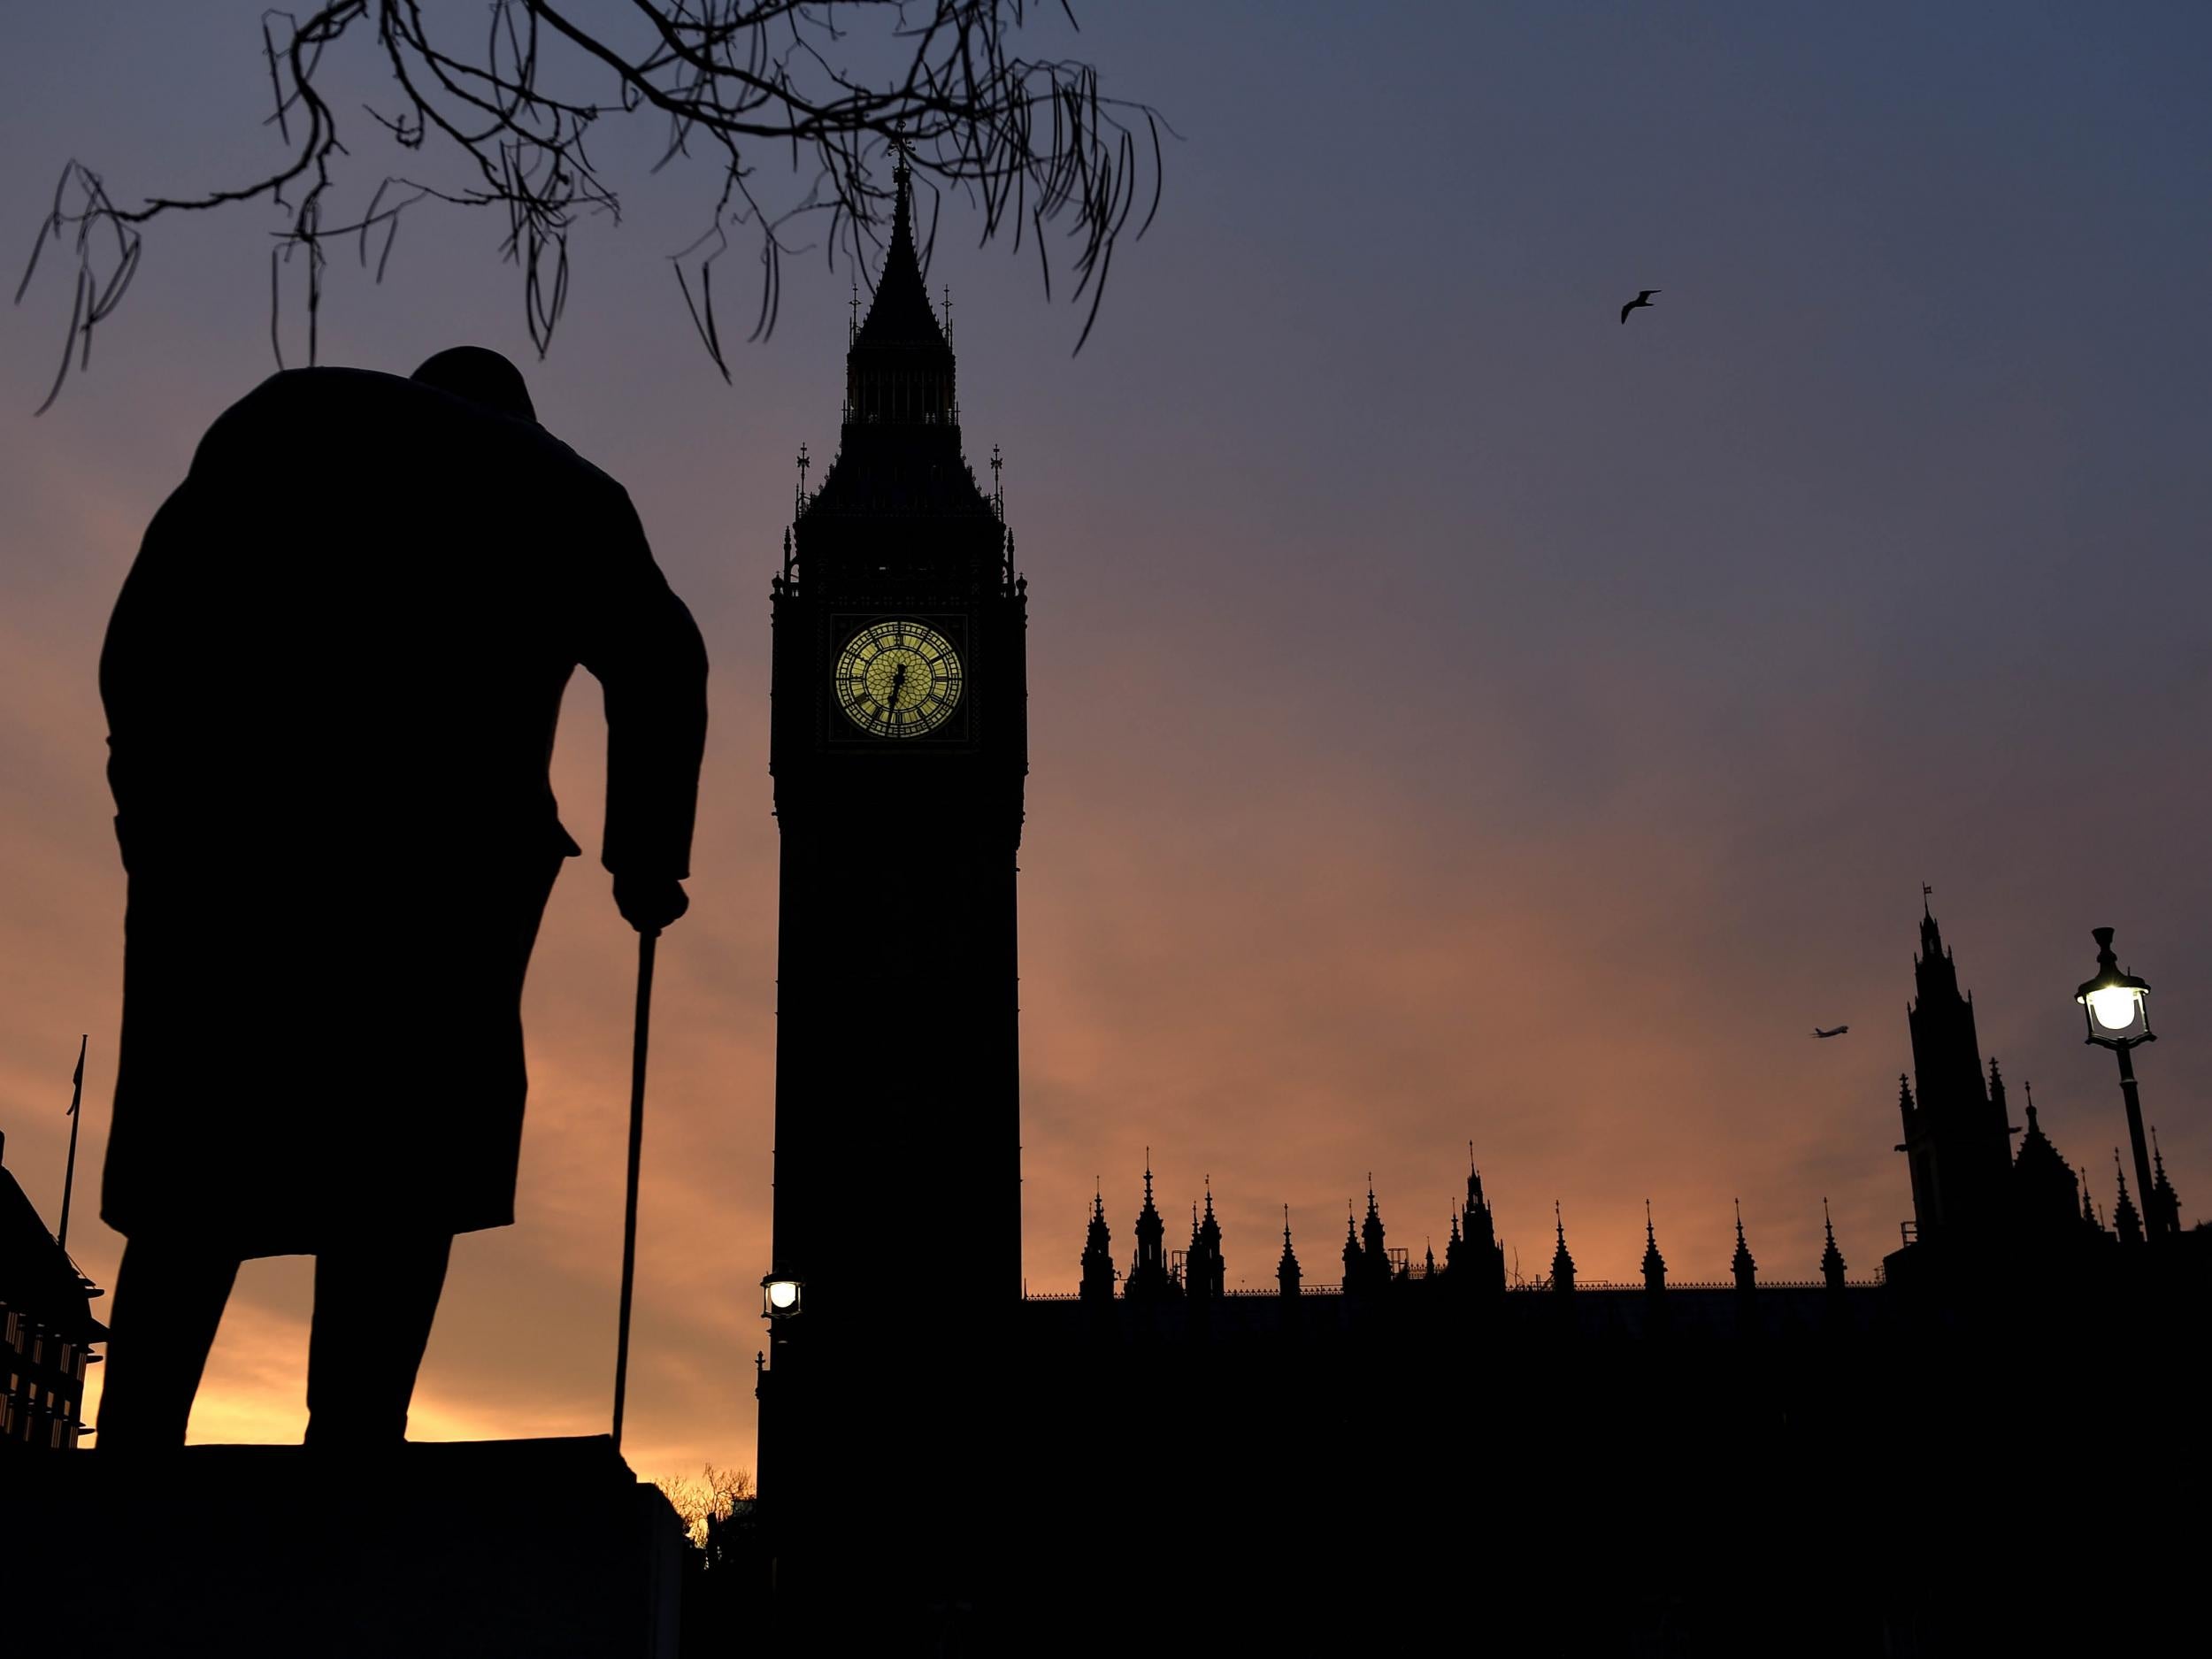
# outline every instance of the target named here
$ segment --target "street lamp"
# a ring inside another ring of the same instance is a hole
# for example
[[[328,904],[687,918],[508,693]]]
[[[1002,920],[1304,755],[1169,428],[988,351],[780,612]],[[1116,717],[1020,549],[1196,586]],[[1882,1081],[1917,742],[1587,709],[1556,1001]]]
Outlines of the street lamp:
[[[2156,1040],[2148,1024],[2146,997],[2150,987],[2145,980],[2122,972],[2111,947],[2115,929],[2101,927],[2092,930],[2099,947],[2098,974],[2078,987],[2077,999],[2084,1008],[2088,1043],[2112,1048],[2117,1057],[2133,1157],[2138,1171],[2139,1191],[2152,1191],[2152,1171],[2131,1051],[2138,1045]],[[2162,1230],[2160,1218],[2153,1217],[2148,1229],[2149,1236],[2157,1237]]]
[[[799,1279],[770,1276],[764,1277],[764,1316],[772,1320],[781,1320],[795,1316],[801,1309],[803,1286]]]

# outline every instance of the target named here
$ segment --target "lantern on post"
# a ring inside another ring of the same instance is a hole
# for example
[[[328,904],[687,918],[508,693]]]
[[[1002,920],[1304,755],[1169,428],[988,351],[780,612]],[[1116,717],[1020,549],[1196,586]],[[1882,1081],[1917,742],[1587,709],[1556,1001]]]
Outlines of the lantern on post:
[[[2131,1050],[2155,1039],[2148,1025],[2147,1002],[2148,982],[2122,971],[2111,946],[2115,929],[2101,926],[2092,931],[2099,948],[2098,973],[2078,987],[2077,1000],[2083,1006],[2087,1030],[2085,1042],[2114,1050],[2117,1058],[2131,1150],[2141,1192],[2153,1191],[2152,1169]],[[2154,1240],[2167,1229],[2155,1218],[2147,1232]]]
[[[2100,949],[2098,975],[2078,987],[2076,999],[2083,1005],[2087,1029],[2086,1042],[2122,1050],[2154,1039],[2148,1025],[2146,995],[2150,987],[2147,981],[2121,971],[2111,946],[2115,930],[2108,926],[2092,930]]]

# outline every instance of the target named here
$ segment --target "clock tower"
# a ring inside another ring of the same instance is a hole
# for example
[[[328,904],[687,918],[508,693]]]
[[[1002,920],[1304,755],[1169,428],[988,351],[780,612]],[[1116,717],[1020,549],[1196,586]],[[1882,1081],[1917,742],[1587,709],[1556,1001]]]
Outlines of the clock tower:
[[[797,1286],[795,1308],[770,1315],[771,1356],[762,1381],[760,1473],[764,1498],[811,1509],[884,1507],[885,1483],[921,1459],[943,1476],[968,1458],[958,1437],[985,1432],[979,1406],[1021,1297],[1016,881],[1026,764],[1025,593],[995,490],[986,495],[964,457],[949,330],[929,303],[915,248],[910,169],[901,155],[891,239],[870,308],[849,335],[841,447],[818,492],[803,495],[772,591],[771,767],[781,848],[772,1280]]]

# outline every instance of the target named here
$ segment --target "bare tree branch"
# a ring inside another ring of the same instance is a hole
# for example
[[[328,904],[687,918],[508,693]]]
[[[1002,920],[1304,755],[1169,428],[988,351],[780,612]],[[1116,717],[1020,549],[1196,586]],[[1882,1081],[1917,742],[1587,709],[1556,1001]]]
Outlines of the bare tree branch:
[[[566,0],[489,0],[487,33],[465,49],[454,42],[455,9],[438,7],[437,37],[420,0],[334,0],[304,18],[273,9],[259,22],[283,164],[262,177],[119,208],[100,175],[73,158],[65,166],[15,300],[21,303],[49,242],[70,246],[78,269],[61,366],[40,412],[51,405],[72,368],[87,367],[93,330],[112,312],[138,267],[143,227],[165,216],[267,199],[290,213],[272,250],[272,343],[280,366],[284,273],[296,263],[303,275],[310,362],[314,361],[327,241],[352,236],[365,269],[373,233],[381,281],[403,216],[426,201],[503,213],[503,259],[518,268],[526,326],[541,357],[549,350],[568,297],[571,230],[588,213],[619,219],[620,197],[590,157],[586,141],[602,117],[657,115],[668,124],[656,172],[704,151],[717,172],[706,229],[671,260],[682,301],[711,363],[728,380],[710,272],[735,226],[747,227],[758,244],[760,297],[750,340],[772,332],[780,306],[781,264],[809,219],[826,219],[826,257],[842,250],[861,265],[880,241],[894,193],[884,163],[896,143],[919,174],[979,204],[985,243],[1005,230],[1035,235],[1047,298],[1052,288],[1045,226],[1065,220],[1078,303],[1089,297],[1077,351],[1094,326],[1115,249],[1141,195],[1151,198],[1135,236],[1148,230],[1161,204],[1164,119],[1149,106],[1106,97],[1091,65],[1020,57],[1010,45],[1035,0],[625,0],[633,41],[574,19]],[[317,79],[330,49],[349,40],[369,45],[400,95],[397,112],[365,111],[402,149],[459,164],[459,182],[386,176],[355,218],[326,212],[346,146]],[[772,201],[763,198],[757,166],[762,156],[781,160],[791,185]],[[572,89],[596,81],[605,102]]]

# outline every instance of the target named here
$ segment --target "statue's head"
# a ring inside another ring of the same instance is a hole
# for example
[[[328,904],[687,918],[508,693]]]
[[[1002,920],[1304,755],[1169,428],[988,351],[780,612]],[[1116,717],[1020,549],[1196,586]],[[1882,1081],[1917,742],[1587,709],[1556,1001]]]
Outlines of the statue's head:
[[[535,421],[534,410],[521,373],[511,362],[497,352],[476,346],[460,346],[437,352],[414,371],[411,380],[468,400],[507,416]]]

